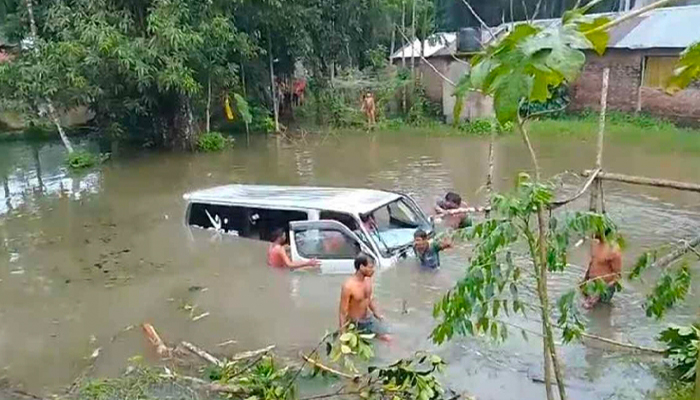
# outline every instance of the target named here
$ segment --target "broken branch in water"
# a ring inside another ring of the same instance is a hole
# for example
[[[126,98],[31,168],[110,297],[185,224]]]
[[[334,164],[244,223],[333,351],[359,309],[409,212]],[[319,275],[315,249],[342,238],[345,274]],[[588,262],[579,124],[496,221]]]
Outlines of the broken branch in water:
[[[684,241],[683,245],[678,248],[670,253],[659,259],[651,265],[651,268],[663,268],[667,266],[684,255],[687,252],[696,247],[700,244],[700,235],[688,241]]]
[[[276,345],[272,345],[256,350],[243,352],[235,354],[230,360],[232,362],[236,362],[251,358],[268,353],[274,349]]]
[[[552,202],[549,208],[551,209],[555,209],[574,201],[579,198],[585,193],[601,171],[599,167],[591,173],[588,179],[585,183],[579,190],[576,194],[569,198],[561,200],[556,200]]]
[[[181,344],[183,347],[210,363],[216,366],[221,366],[224,364],[220,360],[198,347],[186,341],[182,341]]]
[[[299,355],[308,363],[324,371],[343,378],[355,381],[359,380],[361,376],[359,375],[351,375],[334,369],[330,367],[324,365],[318,361],[303,354]]]
[[[145,334],[151,343],[156,349],[157,354],[162,357],[168,355],[170,352],[170,350],[164,343],[153,326],[149,323],[143,323],[142,327]]]
[[[666,351],[661,349],[645,347],[616,341],[611,339],[590,334],[582,333],[582,337],[599,341],[618,347],[626,348],[632,350],[657,354],[665,355]]]

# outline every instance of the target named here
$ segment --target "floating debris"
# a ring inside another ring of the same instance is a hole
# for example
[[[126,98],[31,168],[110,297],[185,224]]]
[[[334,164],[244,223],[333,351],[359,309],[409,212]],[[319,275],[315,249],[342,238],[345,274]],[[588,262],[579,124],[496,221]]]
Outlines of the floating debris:
[[[205,312],[201,314],[192,318],[192,321],[195,322],[210,315],[210,313],[209,312]]]

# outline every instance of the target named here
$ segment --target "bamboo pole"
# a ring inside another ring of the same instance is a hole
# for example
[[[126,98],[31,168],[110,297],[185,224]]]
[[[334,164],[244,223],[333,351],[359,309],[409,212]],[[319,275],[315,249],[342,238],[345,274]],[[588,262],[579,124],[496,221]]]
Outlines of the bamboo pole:
[[[274,70],[274,65],[272,51],[272,39],[270,31],[268,27],[268,45],[269,67],[270,76],[271,84],[271,91],[273,103],[273,108],[275,127],[275,133],[280,133],[279,122],[279,108],[277,95],[276,90],[276,86]]]
[[[700,184],[674,181],[671,180],[634,176],[614,173],[600,172],[597,177],[602,180],[614,181],[618,182],[631,184],[664,188],[695,192],[700,192]],[[587,177],[595,171],[586,170],[580,175]]]
[[[609,84],[609,74],[610,70],[607,66],[603,71],[601,91],[601,104],[599,122],[599,127],[597,141],[596,169],[602,169],[602,160],[604,139],[605,123],[607,107],[607,100]],[[598,212],[599,193],[602,187],[600,179],[595,178],[593,188],[590,193],[590,197],[589,210],[592,212]]]

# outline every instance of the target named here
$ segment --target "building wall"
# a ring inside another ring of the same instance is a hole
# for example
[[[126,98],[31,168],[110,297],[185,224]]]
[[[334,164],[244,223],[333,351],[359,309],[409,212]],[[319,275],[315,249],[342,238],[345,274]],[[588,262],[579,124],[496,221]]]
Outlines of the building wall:
[[[641,79],[642,55],[638,52],[610,49],[602,57],[587,51],[586,63],[580,77],[571,87],[571,101],[570,110],[577,111],[588,109],[600,110],[600,105],[603,68],[610,67],[610,74],[608,96],[608,109],[631,112],[636,111],[640,83]]]
[[[605,67],[610,67],[610,75],[608,97],[608,109],[629,112],[640,111],[661,117],[682,121],[696,120],[700,118],[700,85],[696,84],[672,96],[667,94],[662,88],[642,87],[643,61],[646,56],[657,56],[678,55],[680,51],[659,49],[639,51],[631,50],[609,49],[603,57],[591,53],[587,53],[587,62],[580,77],[571,88],[571,103],[570,110],[577,111],[588,109],[599,110],[602,81],[602,72]]]
[[[493,103],[493,99],[489,96],[485,96],[477,92],[470,92],[465,98],[461,113],[459,117],[460,121],[471,120],[478,118],[490,118],[494,116]],[[442,81],[442,95],[443,113],[448,123],[454,122],[454,107],[456,103],[456,98],[453,94],[455,89],[450,83]],[[451,60],[449,66],[446,76],[453,82],[458,82],[463,74],[468,71],[469,65],[463,62]]]
[[[438,103],[442,103],[442,88],[443,78],[438,74],[428,65],[422,60],[416,60],[416,67],[418,71],[418,76],[420,77],[420,81],[425,89],[426,95],[429,99]],[[448,59],[443,57],[433,57],[428,61],[439,71],[444,75],[447,75],[448,67],[449,66]],[[410,59],[407,59],[407,65],[410,65]]]

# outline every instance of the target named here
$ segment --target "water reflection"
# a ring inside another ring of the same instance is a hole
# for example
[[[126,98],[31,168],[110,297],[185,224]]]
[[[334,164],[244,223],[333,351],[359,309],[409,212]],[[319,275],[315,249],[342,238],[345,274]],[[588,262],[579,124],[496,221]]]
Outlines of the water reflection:
[[[60,145],[0,144],[0,301],[0,371],[14,382],[24,383],[36,393],[50,392],[74,378],[96,345],[103,347],[96,374],[115,375],[130,356],[149,351],[138,330],[118,334],[127,326],[151,321],[169,342],[186,338],[207,348],[233,338],[239,342],[230,352],[276,343],[283,354],[295,357],[299,348],[313,346],[325,330],[337,326],[337,301],[343,277],[285,273],[265,267],[266,244],[184,228],[182,193],[222,184],[247,183],[385,188],[410,193],[428,211],[447,190],[456,190],[471,204],[482,204],[488,142],[480,139],[358,135],[298,143],[252,138],[250,147],[241,146],[220,154],[166,154],[131,152],[85,174],[68,174],[63,167],[64,154]],[[394,349],[379,348],[379,356],[389,360],[421,348],[436,350],[451,363],[446,376],[451,386],[471,392],[481,399],[542,398],[545,388],[531,379],[541,368],[541,342],[534,336],[525,341],[515,329],[506,343],[498,347],[481,338],[461,338],[437,348],[427,338],[433,326],[432,304],[462,275],[471,247],[463,244],[442,254],[442,269],[436,274],[423,274],[412,259],[377,276],[376,293],[399,343]],[[642,250],[697,233],[700,222],[700,205],[696,194],[606,184],[608,212],[626,234],[629,244],[624,256],[628,266]],[[640,397],[655,383],[646,368],[607,349],[573,344],[561,351],[575,398],[605,398],[627,387]],[[648,287],[626,283],[626,290],[616,295],[613,307],[586,314],[593,334],[650,345],[661,325],[645,318],[641,305]],[[606,144],[606,166],[617,172],[700,182],[700,159],[692,155],[652,153],[641,142],[634,147]],[[554,139],[537,145],[546,174],[588,168],[595,145]],[[510,189],[515,172],[529,168],[529,161],[517,138],[503,138],[496,147],[496,188]],[[568,273],[552,277],[552,298],[580,281],[583,268],[572,267]],[[185,302],[211,315],[194,323],[181,306]],[[670,315],[676,322],[694,318],[692,306],[680,306]],[[578,266],[586,265],[587,249],[572,250],[569,261]],[[570,176],[562,178],[562,192],[573,193],[581,181]],[[517,317],[511,322],[537,332],[537,320]],[[580,199],[562,212],[587,209],[587,199]]]

